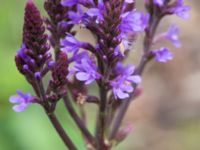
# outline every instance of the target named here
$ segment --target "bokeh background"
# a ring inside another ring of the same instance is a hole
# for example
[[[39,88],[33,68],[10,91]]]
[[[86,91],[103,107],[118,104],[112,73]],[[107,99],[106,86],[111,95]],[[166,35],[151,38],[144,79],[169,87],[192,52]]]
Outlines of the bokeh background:
[[[159,31],[165,30],[169,24],[175,22],[179,25],[181,30],[180,34],[180,38],[183,44],[182,49],[176,49],[168,43],[163,42],[162,45],[168,45],[175,55],[175,59],[166,64],[151,62],[145,70],[143,78],[143,82],[140,86],[143,90],[142,95],[137,100],[133,101],[123,122],[125,124],[132,123],[134,127],[127,139],[116,148],[116,150],[200,150],[200,57],[200,22],[199,9],[200,1],[196,0],[184,0],[192,7],[190,20],[184,21],[176,17],[168,17],[164,19],[160,26]],[[11,108],[12,105],[8,102],[9,96],[15,94],[16,89],[20,89],[26,92],[30,91],[33,92],[31,88],[26,82],[22,75],[19,74],[15,66],[14,60],[14,56],[21,43],[21,38],[23,18],[23,10],[26,0],[20,0],[14,1],[8,0],[0,0],[0,150],[64,150],[64,145],[56,133],[42,109],[36,105],[32,105],[22,113],[14,113]],[[83,143],[80,139],[81,137],[80,133],[73,122],[67,114],[60,101],[57,113],[60,119],[80,150],[85,150]],[[137,61],[136,57],[142,46],[136,45],[130,58],[129,61]],[[95,118],[95,113],[89,113],[89,125],[92,132]],[[45,16],[42,4],[43,0],[35,0],[35,2]],[[92,111],[96,108],[88,105],[87,109]],[[140,0],[138,0],[138,6],[142,9]]]

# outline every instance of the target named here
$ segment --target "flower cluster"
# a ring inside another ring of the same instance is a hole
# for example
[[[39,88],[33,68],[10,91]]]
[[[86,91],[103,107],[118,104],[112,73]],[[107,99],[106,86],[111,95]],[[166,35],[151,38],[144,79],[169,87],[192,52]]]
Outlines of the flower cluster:
[[[172,15],[174,14],[182,18],[183,19],[188,19],[189,17],[189,13],[190,8],[189,6],[184,4],[183,0],[169,0],[171,1],[165,0],[155,0],[152,2],[148,0],[146,0],[146,5],[150,13],[152,13],[151,11],[154,7],[156,12],[155,13],[160,15],[161,18],[166,15]],[[162,33],[161,33],[154,38],[154,43],[160,42],[162,39],[166,39],[170,41],[175,47],[180,48],[181,46],[181,42],[180,42],[177,34],[179,33],[179,29],[177,25],[173,23],[174,24],[171,24],[166,32]],[[152,51],[152,54],[154,54],[157,62],[167,62],[168,60],[172,60],[173,56],[167,47],[163,47],[156,50]]]
[[[130,126],[122,130],[118,131],[122,120],[132,98],[136,98],[139,94],[137,86],[142,80],[141,75],[147,63],[154,58],[158,62],[166,62],[173,59],[173,55],[167,47],[155,48],[151,48],[163,40],[168,40],[177,48],[181,47],[181,43],[178,36],[179,30],[178,26],[174,24],[170,25],[166,32],[158,33],[156,32],[159,24],[163,17],[170,15],[175,15],[187,20],[189,16],[188,12],[191,8],[184,4],[183,0],[145,0],[146,12],[141,12],[137,10],[135,0],[45,0],[44,7],[48,15],[44,20],[39,11],[32,1],[28,0],[25,9],[23,32],[23,39],[21,47],[17,52],[15,57],[16,65],[20,73],[22,73],[33,88],[35,95],[34,97],[29,93],[23,93],[19,90],[16,95],[10,97],[10,102],[16,104],[13,108],[14,111],[19,112],[25,109],[31,103],[37,103],[42,106],[59,134],[67,146],[71,150],[76,150],[75,146],[71,140],[64,131],[54,113],[58,101],[62,99],[69,113],[83,134],[87,145],[94,149],[103,150],[108,150],[118,142],[124,139],[130,129]],[[96,137],[91,134],[85,125],[85,114],[83,104],[87,102],[97,104],[99,107],[97,119],[96,132]],[[144,36],[142,55],[138,65],[124,63],[131,51],[133,44],[142,32]],[[75,34],[80,31],[75,29],[75,25],[85,29],[92,33],[95,40],[93,43],[79,40]],[[89,94],[88,90],[91,83],[96,84],[99,90],[99,96]],[[80,105],[81,119],[74,109],[70,99],[72,99]],[[44,78],[47,84],[43,84]],[[49,31],[47,35],[46,29]],[[52,48],[51,52],[48,50]]]
[[[122,44],[124,49],[128,50],[130,45],[127,43],[131,43],[130,38],[132,32],[134,36],[139,32],[144,31],[148,24],[149,16],[150,15],[134,10],[134,1],[127,0],[125,1],[104,2],[100,0],[96,3],[92,1],[85,1],[81,0],[77,1],[62,0],[61,5],[70,7],[68,6],[78,5],[77,13],[71,11],[68,13],[72,20],[70,23],[83,26],[95,34],[97,38],[95,47],[91,46],[91,44],[79,41],[72,34],[67,34],[65,38],[61,40],[62,51],[67,52],[73,52],[73,58],[77,58],[82,52],[87,53],[77,60],[78,59],[70,59],[75,61],[74,67],[70,69],[76,74],[75,76],[78,80],[83,81],[87,81],[84,83],[88,84],[95,80],[98,80],[103,77],[107,76],[107,81],[104,81],[105,83],[110,85],[116,98],[124,99],[127,95],[125,97],[119,96],[122,91],[126,91],[124,86],[119,86],[120,82],[115,84],[114,85],[113,75],[116,79],[121,77],[120,81],[125,82],[126,78],[124,74],[126,74],[126,68],[120,70],[121,75],[112,73],[119,62],[120,63],[123,59],[124,55],[124,51],[121,47]],[[134,73],[133,69],[127,76],[132,76]],[[108,67],[111,71],[109,72],[105,72]],[[97,58],[92,60],[90,59],[95,56]],[[132,90],[128,90],[129,92],[133,92],[133,87]],[[86,7],[88,9],[82,9],[82,7]],[[99,70],[97,69],[97,65],[99,66]],[[92,55],[91,58],[87,56]],[[109,16],[113,16],[112,18]],[[129,86],[131,87],[131,83]]]
[[[9,101],[12,103],[17,103],[15,104],[17,105],[13,106],[13,110],[17,112],[20,112],[24,110],[29,104],[29,103],[33,103],[36,102],[36,98],[29,93],[24,93],[18,90],[17,93],[17,95],[14,95],[9,98]]]

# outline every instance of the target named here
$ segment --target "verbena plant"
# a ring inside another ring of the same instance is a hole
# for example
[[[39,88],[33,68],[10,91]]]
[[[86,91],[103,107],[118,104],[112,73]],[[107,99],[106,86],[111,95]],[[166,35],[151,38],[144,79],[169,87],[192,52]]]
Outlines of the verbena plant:
[[[136,4],[134,0],[45,0],[44,7],[49,17],[42,18],[39,11],[32,1],[28,0],[25,7],[25,11],[23,31],[23,38],[21,47],[17,52],[15,58],[16,65],[20,73],[26,78],[28,83],[33,87],[35,94],[25,93],[18,91],[16,95],[10,97],[10,102],[15,104],[13,110],[17,112],[23,111],[28,105],[33,103],[41,105],[44,109],[51,122],[67,147],[71,150],[77,150],[76,145],[66,133],[59,121],[54,113],[58,102],[63,100],[68,112],[82,133],[87,149],[105,150],[109,150],[121,142],[127,136],[131,129],[130,125],[120,128],[123,119],[130,103],[134,99],[141,93],[137,86],[141,81],[141,75],[145,67],[149,61],[154,60],[158,62],[166,62],[172,59],[173,55],[166,46],[155,49],[151,47],[162,40],[169,40],[177,47],[182,46],[177,35],[180,29],[174,24],[170,25],[168,31],[157,34],[156,31],[160,22],[165,16],[172,15],[176,15],[184,19],[188,18],[189,6],[183,4],[183,0],[145,0],[142,2],[146,8],[146,12],[139,12],[136,8]],[[142,54],[136,67],[132,64],[125,65],[123,63],[132,52],[132,48],[137,38],[143,32],[143,45]],[[88,129],[85,119],[86,116],[83,105],[90,103],[98,106],[96,121],[96,133],[91,133]],[[86,29],[94,35],[95,43],[79,41],[76,37],[77,32],[73,26],[78,26]],[[88,89],[93,81],[98,86],[99,96],[88,94]],[[48,80],[47,88],[43,85],[43,80],[49,72],[52,76]],[[81,115],[73,108],[72,101],[80,106]],[[51,55],[50,48],[52,48],[54,54]]]

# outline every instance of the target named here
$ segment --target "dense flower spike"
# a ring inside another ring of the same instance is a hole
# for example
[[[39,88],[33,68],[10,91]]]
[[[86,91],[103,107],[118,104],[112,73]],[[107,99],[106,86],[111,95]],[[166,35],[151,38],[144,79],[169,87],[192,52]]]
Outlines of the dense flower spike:
[[[55,90],[56,88],[61,87],[65,84],[67,80],[68,70],[68,60],[67,56],[64,52],[60,52],[59,55],[58,60],[54,66],[52,70],[52,79],[50,83],[52,88]]]
[[[44,55],[48,51],[49,47],[47,43],[47,37],[48,37],[45,33],[44,35],[45,29],[45,28],[43,24],[43,20],[41,16],[39,11],[31,0],[29,0],[26,5],[25,12],[24,22],[23,33],[23,42],[28,49],[32,50],[33,53],[39,55]]]
[[[71,19],[69,17],[68,12],[74,10],[75,12],[76,8],[77,7],[66,7],[62,5],[61,4],[61,0],[46,0],[44,4],[44,7],[47,12],[49,16],[49,18],[46,18],[47,29],[49,30],[51,34],[49,38],[50,40],[51,45],[55,48],[55,54],[56,52],[55,58],[58,59],[60,50],[60,45],[59,43],[61,38],[64,38],[66,33],[71,33],[71,31],[73,27],[73,25],[68,23]]]
[[[13,110],[16,112],[20,112],[24,110],[30,103],[34,103],[36,99],[36,98],[29,93],[24,93],[18,90],[17,93],[17,95],[10,96],[9,100],[12,104],[13,103],[17,105],[13,106]]]
[[[63,100],[66,108],[68,112],[82,133],[88,149],[105,150],[109,150],[123,140],[127,135],[131,128],[130,126],[119,130],[122,121],[132,99],[136,99],[141,92],[137,86],[142,80],[141,76],[148,62],[154,59],[158,62],[166,62],[173,59],[173,55],[167,47],[162,47],[154,50],[153,47],[161,43],[163,39],[168,40],[179,49],[181,43],[178,37],[179,29],[175,24],[170,25],[167,31],[156,36],[158,25],[166,15],[175,15],[187,20],[189,16],[188,12],[191,8],[184,4],[183,0],[144,0],[144,4],[146,8],[146,12],[140,12],[137,10],[135,0],[45,0],[44,7],[49,17],[44,18],[49,35],[45,34],[45,29],[42,18],[39,11],[33,3],[32,0],[28,0],[25,10],[22,44],[16,55],[15,59],[18,70],[24,75],[33,88],[36,96],[18,91],[16,95],[10,97],[10,102],[15,104],[12,110],[19,112],[23,110],[31,103],[36,103],[41,105],[68,149],[73,150],[77,150],[76,146],[65,132],[55,114],[56,107],[59,100]],[[86,126],[86,114],[84,108],[86,103],[92,103],[98,106],[96,129],[96,136],[92,135]],[[142,56],[140,56],[138,65],[130,64],[124,65],[129,54],[135,43],[143,43]],[[93,34],[95,42],[87,42],[77,39],[76,33],[80,31],[77,26],[88,31]],[[97,85],[99,92],[99,96],[91,94],[88,87],[92,83]],[[81,115],[77,114],[70,101],[76,102]],[[142,32],[143,42],[135,42]],[[48,43],[50,43],[55,60],[51,56]],[[43,84],[44,77],[49,84]],[[46,76],[50,72],[52,76]]]
[[[29,0],[26,5],[25,10],[24,22],[23,33],[23,43],[21,47],[17,52],[16,57],[16,63],[18,68],[21,73],[25,74],[29,81],[36,73],[36,77],[38,77],[38,73],[41,72],[45,64],[46,63],[47,63],[51,56],[49,52],[48,53],[49,47],[47,43],[47,38],[48,36],[43,32],[45,32],[45,28],[43,25],[43,21],[38,10],[31,0]]]
[[[125,32],[126,33],[130,31],[132,32],[136,30],[137,31],[141,31],[145,28],[146,24],[146,20],[143,15],[133,11],[123,13],[123,9],[126,5],[125,3],[126,3],[130,4],[134,2],[132,1],[126,1],[123,5],[123,2],[119,1],[115,3],[105,2],[108,4],[107,7],[118,7],[115,12],[114,10],[110,10],[104,6],[104,2],[100,0],[95,6],[93,2],[89,2],[92,6],[87,11],[86,9],[85,14],[82,9],[79,7],[80,16],[73,15],[76,13],[71,12],[69,13],[74,19],[73,23],[81,23],[93,32],[95,28],[97,32],[95,33],[98,37],[99,43],[97,47],[98,51],[102,51],[103,57],[107,57],[107,59],[112,60],[111,58],[117,56],[115,55],[120,55],[120,51],[118,45],[119,45],[121,40],[125,40],[129,39],[125,36]],[[111,31],[99,31],[100,28],[105,29],[104,24],[107,25],[109,24],[113,27],[109,29]],[[111,43],[106,43],[110,45],[105,45],[109,50],[106,52],[105,48],[101,47],[104,46],[101,44],[107,44],[103,42],[105,41],[111,40]],[[112,36],[116,38],[112,41],[112,37],[104,34],[108,34],[105,32],[111,33],[115,33],[117,34]],[[112,20],[108,20],[108,15],[116,14]],[[86,2],[82,1],[74,1],[74,5],[76,3],[83,4]],[[120,14],[121,16],[123,21],[121,23],[120,20]],[[94,19],[96,23],[96,24],[91,23]],[[65,0],[66,4],[72,4]],[[138,20],[134,22],[134,17]],[[132,20],[127,18],[129,18],[132,17]],[[121,31],[123,34],[120,34]],[[111,44],[113,43],[114,45]]]

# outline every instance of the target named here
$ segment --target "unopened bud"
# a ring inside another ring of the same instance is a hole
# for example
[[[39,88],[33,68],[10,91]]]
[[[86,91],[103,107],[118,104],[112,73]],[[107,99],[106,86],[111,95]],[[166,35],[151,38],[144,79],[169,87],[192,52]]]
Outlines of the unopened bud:
[[[133,127],[133,125],[132,124],[128,124],[124,127],[119,129],[118,133],[116,135],[115,139],[117,143],[119,143],[125,139],[130,133]]]

